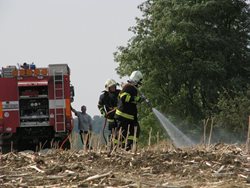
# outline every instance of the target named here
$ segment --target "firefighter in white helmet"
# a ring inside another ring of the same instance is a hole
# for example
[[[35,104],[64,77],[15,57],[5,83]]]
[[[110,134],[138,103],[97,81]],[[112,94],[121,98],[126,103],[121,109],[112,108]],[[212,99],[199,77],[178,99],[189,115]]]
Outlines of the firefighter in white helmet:
[[[120,91],[117,87],[118,83],[113,79],[108,79],[105,83],[105,89],[102,93],[99,98],[98,105],[98,107],[101,113],[106,119],[108,123],[108,126],[109,134],[108,136],[110,141],[111,138],[111,135],[113,135],[115,131],[116,126],[117,128],[116,123],[114,118],[115,112],[115,110],[117,106],[118,95]],[[106,127],[106,122],[105,125]]]
[[[115,114],[115,118],[117,122],[118,128],[118,129],[122,129],[122,138],[123,138],[122,142],[125,143],[125,139],[127,139],[127,145],[125,149],[128,150],[132,149],[133,142],[135,143],[139,137],[140,131],[140,129],[137,117],[137,103],[141,102],[145,99],[143,96],[139,96],[138,93],[138,88],[142,83],[143,76],[141,72],[139,71],[134,71],[130,76],[128,82],[123,87],[119,95],[118,100],[118,105]],[[136,138],[133,138],[135,134]],[[124,143],[123,146],[125,146]]]

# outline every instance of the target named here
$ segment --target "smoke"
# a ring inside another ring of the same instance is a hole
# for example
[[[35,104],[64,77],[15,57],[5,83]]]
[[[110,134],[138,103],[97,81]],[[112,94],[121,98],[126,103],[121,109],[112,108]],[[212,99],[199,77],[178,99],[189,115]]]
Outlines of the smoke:
[[[228,130],[224,128],[215,127],[213,130],[211,138],[211,142],[212,144],[215,143],[225,143],[229,144],[242,143],[246,141],[247,140],[243,140],[246,138],[241,138],[241,136],[240,135],[230,131],[231,130]]]

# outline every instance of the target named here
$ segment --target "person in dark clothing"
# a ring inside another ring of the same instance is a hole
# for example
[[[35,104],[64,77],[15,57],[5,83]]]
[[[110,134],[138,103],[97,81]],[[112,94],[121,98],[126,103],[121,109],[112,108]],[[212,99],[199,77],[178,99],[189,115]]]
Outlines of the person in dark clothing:
[[[139,96],[138,92],[138,88],[142,83],[142,79],[143,77],[141,72],[139,71],[134,71],[130,76],[128,82],[123,87],[118,97],[118,105],[115,114],[115,118],[117,122],[118,128],[119,129],[121,129],[121,140],[123,147],[126,145],[126,150],[131,150],[134,142],[135,143],[136,143],[139,137],[140,133],[140,127],[138,122],[137,113],[137,103],[144,101],[146,99],[142,96]],[[125,144],[127,139],[127,145]],[[118,139],[118,137],[115,138]]]
[[[25,70],[29,69],[29,64],[25,62],[24,62],[22,66],[21,64],[21,68],[25,69]]]
[[[105,89],[102,93],[99,98],[98,105],[98,107],[103,117],[105,117],[108,123],[109,136],[108,134],[109,141],[111,141],[111,135],[114,135],[116,127],[117,127],[116,122],[114,118],[115,112],[117,105],[118,96],[120,91],[121,90],[117,89],[117,85],[118,85],[116,81],[112,79],[108,79],[105,83]]]

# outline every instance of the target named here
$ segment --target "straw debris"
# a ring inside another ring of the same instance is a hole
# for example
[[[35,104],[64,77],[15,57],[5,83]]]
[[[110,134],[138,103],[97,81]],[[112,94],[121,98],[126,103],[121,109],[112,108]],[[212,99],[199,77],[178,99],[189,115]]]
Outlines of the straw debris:
[[[118,149],[111,154],[107,151],[95,152],[94,151],[74,150],[65,151],[57,149],[43,150],[39,152],[25,151],[25,152],[1,154],[0,179],[0,187],[27,187],[32,186],[55,187],[166,187],[190,188],[193,187],[248,187],[250,180],[250,158],[243,146],[219,144],[212,145],[208,148],[204,146],[198,146],[190,148],[181,149],[162,144],[156,147],[152,146],[145,149],[138,148],[137,153],[128,152]]]

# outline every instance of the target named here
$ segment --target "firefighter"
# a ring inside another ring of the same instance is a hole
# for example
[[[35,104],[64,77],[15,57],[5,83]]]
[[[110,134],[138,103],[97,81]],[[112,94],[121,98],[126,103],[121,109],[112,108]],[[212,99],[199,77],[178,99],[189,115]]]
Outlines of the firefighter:
[[[139,96],[138,92],[138,88],[142,83],[143,74],[139,71],[134,71],[130,76],[128,82],[124,84],[122,89],[118,97],[118,106],[115,113],[115,118],[117,122],[118,128],[121,132],[121,138],[118,134],[116,137],[118,143],[118,138],[122,139],[121,140],[123,148],[125,146],[126,146],[125,150],[131,150],[134,142],[135,143],[136,143],[140,133],[140,128],[137,117],[137,103],[141,102],[145,100],[145,96]],[[127,139],[127,144],[126,142]]]
[[[90,148],[89,147],[89,141],[91,137],[92,127],[92,119],[90,115],[86,113],[87,108],[86,107],[84,104],[81,108],[81,111],[76,111],[72,106],[71,109],[75,114],[78,118],[78,127],[81,140],[84,147],[84,149]]]
[[[118,95],[120,91],[117,87],[118,83],[114,80],[112,79],[108,79],[105,83],[105,89],[102,93],[99,98],[98,104],[98,108],[103,116],[106,118],[104,127],[108,121],[108,129],[109,131],[108,136],[110,142],[111,140],[111,135],[114,135],[116,127],[116,122],[114,118],[115,112],[116,106],[117,108],[117,103]],[[104,136],[105,142],[106,140]],[[104,128],[105,130],[105,127]]]

